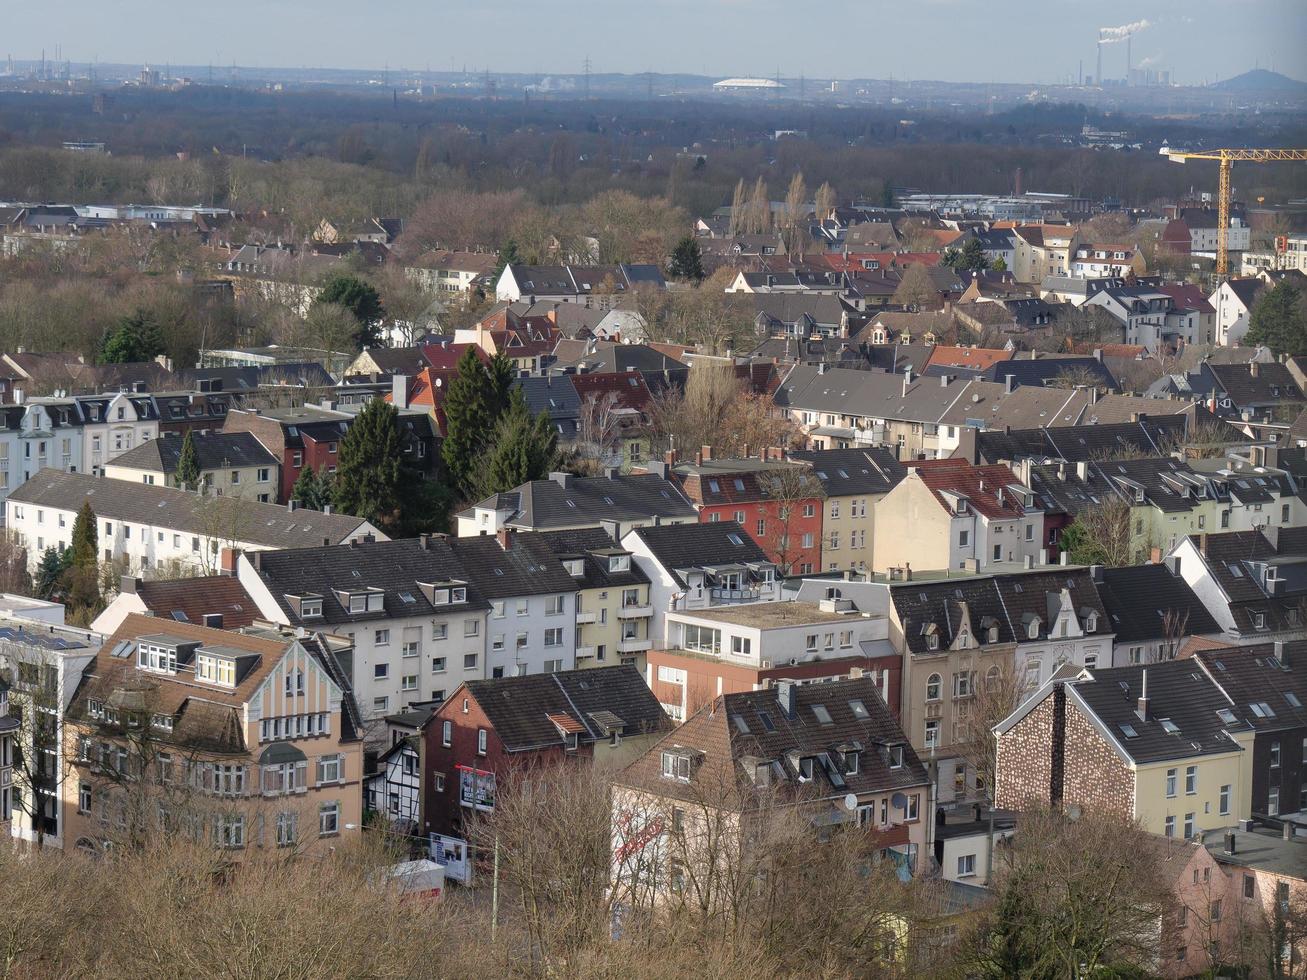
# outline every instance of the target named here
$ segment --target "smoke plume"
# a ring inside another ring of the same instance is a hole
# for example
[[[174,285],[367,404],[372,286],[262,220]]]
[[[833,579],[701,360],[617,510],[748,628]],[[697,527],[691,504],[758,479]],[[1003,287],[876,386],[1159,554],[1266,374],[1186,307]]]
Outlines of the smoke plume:
[[[1151,26],[1150,22],[1144,18],[1138,21],[1115,27],[1100,28],[1099,35],[1099,44],[1107,44],[1121,42]]]

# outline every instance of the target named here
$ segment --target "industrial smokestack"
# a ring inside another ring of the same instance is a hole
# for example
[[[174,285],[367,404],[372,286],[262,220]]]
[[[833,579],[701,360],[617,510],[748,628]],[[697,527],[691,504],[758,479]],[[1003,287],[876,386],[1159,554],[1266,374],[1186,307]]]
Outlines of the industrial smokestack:
[[[1131,40],[1128,36],[1126,40],[1127,46],[1127,59],[1125,79],[1126,86],[1130,84],[1132,60],[1131,47]]]
[[[1096,46],[1097,56],[1095,79],[1096,84],[1101,88],[1102,86],[1102,48],[1103,46],[1102,33],[1101,30],[1099,40]]]

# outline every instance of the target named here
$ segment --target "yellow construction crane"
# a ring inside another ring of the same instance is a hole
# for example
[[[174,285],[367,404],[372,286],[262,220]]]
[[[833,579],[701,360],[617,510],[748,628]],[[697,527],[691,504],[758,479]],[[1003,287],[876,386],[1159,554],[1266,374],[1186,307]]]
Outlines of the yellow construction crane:
[[[1228,275],[1228,254],[1227,250],[1231,197],[1231,169],[1234,162],[1248,162],[1307,161],[1307,149],[1218,149],[1203,151],[1184,151],[1163,147],[1160,152],[1174,162],[1183,163],[1189,160],[1214,160],[1219,162],[1218,226],[1218,245],[1216,271],[1217,276]]]

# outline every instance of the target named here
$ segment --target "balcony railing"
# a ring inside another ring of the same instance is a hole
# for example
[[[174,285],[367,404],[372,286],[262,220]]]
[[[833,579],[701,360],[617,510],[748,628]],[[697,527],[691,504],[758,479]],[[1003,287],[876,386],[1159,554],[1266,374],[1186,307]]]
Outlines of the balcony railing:
[[[591,645],[589,646],[578,646],[576,649],[576,658],[579,659],[594,657],[596,650],[595,646]]]
[[[640,605],[625,605],[620,608],[618,612],[619,619],[630,619],[647,618],[652,616],[652,606],[648,604]]]
[[[635,653],[644,652],[652,649],[653,641],[647,638],[642,639],[634,638],[629,639],[623,639],[618,642],[617,648],[619,653]]]
[[[757,588],[736,589],[714,588],[710,590],[710,598],[715,602],[725,603],[757,601],[760,597],[760,592]]]
[[[582,624],[588,624],[595,623],[597,618],[597,613],[594,611],[578,611],[575,618],[577,623]]]

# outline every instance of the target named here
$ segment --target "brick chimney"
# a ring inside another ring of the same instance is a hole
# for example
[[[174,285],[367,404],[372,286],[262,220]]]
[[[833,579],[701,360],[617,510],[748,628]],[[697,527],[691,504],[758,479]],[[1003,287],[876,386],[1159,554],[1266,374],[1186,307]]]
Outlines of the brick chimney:
[[[500,547],[505,551],[509,550],[516,534],[516,530],[506,527],[502,527],[496,531],[496,537]]]
[[[711,461],[713,458],[713,447],[710,445],[705,445],[700,447],[700,455],[703,461]]]

